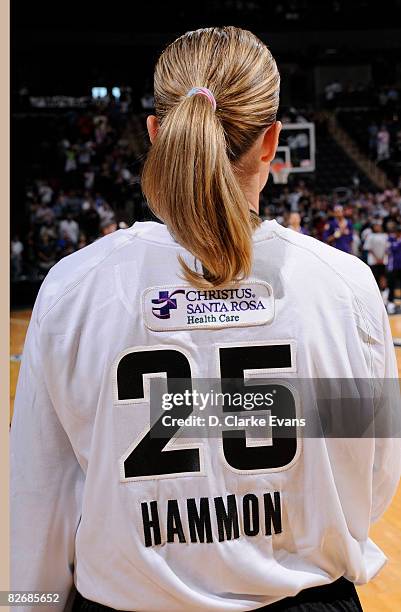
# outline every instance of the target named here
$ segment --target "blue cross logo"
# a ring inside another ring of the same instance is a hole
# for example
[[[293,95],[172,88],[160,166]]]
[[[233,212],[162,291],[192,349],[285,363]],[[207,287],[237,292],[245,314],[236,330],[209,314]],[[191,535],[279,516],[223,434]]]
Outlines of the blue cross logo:
[[[169,291],[159,291],[159,297],[155,299],[152,299],[152,304],[156,304],[159,305],[152,308],[152,312],[154,316],[160,319],[170,319],[170,310],[177,309],[177,301],[175,297],[173,300],[173,296],[179,294],[185,294],[185,290],[177,290],[169,295]]]

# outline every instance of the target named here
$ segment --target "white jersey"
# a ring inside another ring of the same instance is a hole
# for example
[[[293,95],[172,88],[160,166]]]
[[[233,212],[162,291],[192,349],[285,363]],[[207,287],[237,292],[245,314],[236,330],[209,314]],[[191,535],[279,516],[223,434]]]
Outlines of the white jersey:
[[[387,558],[368,537],[369,525],[380,517],[389,504],[399,481],[401,453],[399,439],[299,439],[280,458],[274,440],[223,446],[221,435],[180,445],[180,440],[153,440],[149,431],[149,381],[153,376],[207,378],[246,376],[255,379],[281,375],[304,378],[399,378],[387,315],[370,269],[359,259],[279,225],[276,221],[265,221],[254,233],[254,264],[251,279],[208,295],[184,283],[177,255],[194,266],[194,258],[175,242],[164,225],[146,221],[118,231],[61,260],[50,271],[40,289],[26,339],[17,390],[12,428],[12,589],[63,593],[57,609],[62,608],[73,583],[84,597],[116,609],[143,612],[251,611],[312,586],[328,584],[341,576],[360,584],[372,579]]]

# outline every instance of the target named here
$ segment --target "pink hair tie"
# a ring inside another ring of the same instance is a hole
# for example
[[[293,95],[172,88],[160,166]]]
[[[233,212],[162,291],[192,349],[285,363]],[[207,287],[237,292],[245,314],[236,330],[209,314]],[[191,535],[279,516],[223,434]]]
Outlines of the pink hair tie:
[[[208,99],[212,106],[214,111],[216,111],[216,102],[215,98],[213,94],[208,88],[204,87],[194,87],[188,91],[187,96],[188,97],[194,96],[199,94],[204,96]]]

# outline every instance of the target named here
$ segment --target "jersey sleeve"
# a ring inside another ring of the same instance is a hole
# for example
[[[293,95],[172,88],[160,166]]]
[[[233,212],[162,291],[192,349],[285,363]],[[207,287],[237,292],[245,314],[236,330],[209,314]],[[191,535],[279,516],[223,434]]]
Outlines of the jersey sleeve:
[[[21,591],[60,592],[60,602],[50,607],[55,610],[63,610],[73,585],[74,551],[75,534],[79,523],[84,476],[67,435],[62,426],[49,396],[44,375],[46,360],[52,357],[41,353],[41,327],[38,321],[40,292],[34,307],[25,342],[16,393],[14,411],[11,428],[11,468],[10,491],[11,519],[11,589]],[[23,605],[20,612],[39,609],[32,605]]]
[[[371,523],[376,522],[382,515],[388,507],[397,489],[401,474],[401,404],[399,380],[397,363],[389,321],[383,302],[380,297],[382,336],[381,342],[374,345],[375,349],[373,355],[376,366],[374,373],[375,377],[381,375],[380,382],[381,392],[376,401],[375,436],[375,446],[373,471],[372,494]]]

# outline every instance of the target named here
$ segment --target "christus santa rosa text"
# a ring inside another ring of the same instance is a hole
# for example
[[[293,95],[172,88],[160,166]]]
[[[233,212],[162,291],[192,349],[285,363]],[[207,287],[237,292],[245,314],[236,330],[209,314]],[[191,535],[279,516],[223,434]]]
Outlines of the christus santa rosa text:
[[[221,290],[199,291],[192,290],[187,292],[186,296],[189,301],[187,305],[187,320],[188,324],[197,323],[207,323],[239,321],[240,317],[238,313],[248,311],[266,310],[266,306],[261,299],[256,299],[256,295],[251,288],[238,288],[240,289]]]
[[[210,328],[217,327],[249,325],[264,325],[274,318],[274,301],[272,288],[268,283],[260,281],[250,281],[245,284],[232,286],[223,289],[201,290],[184,285],[180,286],[164,286],[150,287],[143,292],[142,305],[146,326],[153,330],[182,329],[203,327]]]
[[[151,547],[168,544],[174,545],[196,543],[202,544],[237,539],[241,537],[251,537],[258,536],[269,537],[282,533],[282,506],[281,493],[276,491],[257,494],[249,493],[243,496],[229,494],[225,496],[192,498],[184,499],[169,499],[164,503],[154,500],[141,502],[141,508],[144,543],[146,547]]]

